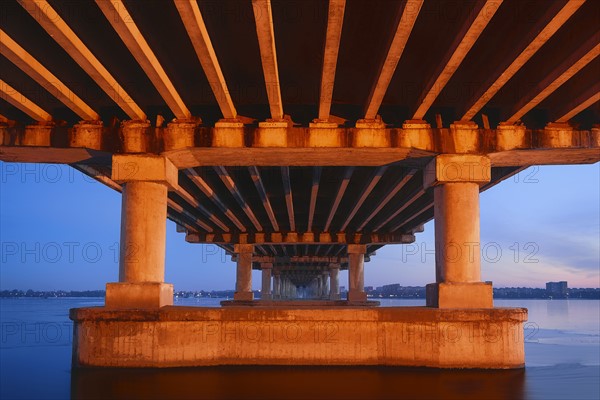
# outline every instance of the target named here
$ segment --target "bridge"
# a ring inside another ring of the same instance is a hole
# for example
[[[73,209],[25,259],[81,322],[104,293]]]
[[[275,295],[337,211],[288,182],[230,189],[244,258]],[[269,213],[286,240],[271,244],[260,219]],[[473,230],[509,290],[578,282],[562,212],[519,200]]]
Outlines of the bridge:
[[[600,79],[598,4],[592,1],[380,1],[184,1],[140,2],[115,0],[80,3],[36,0],[20,0],[4,5],[0,39],[0,159],[7,162],[66,163],[123,194],[119,282],[108,283],[105,307],[71,310],[75,322],[74,361],[77,365],[138,367],[231,364],[364,364],[451,367],[515,368],[524,366],[523,326],[527,310],[493,307],[492,284],[480,279],[479,194],[531,165],[589,164],[600,161]],[[219,308],[173,307],[173,285],[164,282],[166,218],[176,222],[183,241],[220,245],[237,263],[235,298]],[[364,293],[364,266],[382,246],[409,244],[431,219],[436,219],[436,281],[427,286],[427,307],[380,308]],[[261,299],[253,299],[251,269],[262,270]],[[339,270],[348,269],[348,298],[340,298]]]

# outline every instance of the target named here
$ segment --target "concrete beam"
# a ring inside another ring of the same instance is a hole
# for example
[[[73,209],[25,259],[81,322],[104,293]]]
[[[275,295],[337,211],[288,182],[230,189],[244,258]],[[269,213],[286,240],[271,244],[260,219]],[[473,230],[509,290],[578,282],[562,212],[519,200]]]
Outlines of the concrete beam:
[[[198,175],[194,169],[190,168],[185,171],[185,175],[189,178],[200,191],[211,200],[240,231],[246,232],[246,228],[242,223],[235,215],[232,210],[227,207],[226,205],[217,194],[203,178]]]
[[[377,207],[364,219],[357,229],[358,231],[362,231],[369,222],[376,216],[407,183],[413,177],[417,170],[412,169],[405,175],[400,178],[394,185],[389,188],[387,192],[379,203]]]
[[[329,4],[327,28],[325,42],[321,80],[318,119],[321,121],[329,121],[331,104],[333,92],[338,55],[345,9],[346,0],[330,0]]]
[[[272,207],[263,184],[260,174],[256,166],[248,167],[251,177],[254,183],[263,204],[263,205],[272,225],[274,231],[279,231],[279,226]]]
[[[36,59],[22,47],[11,38],[7,33],[0,29],[0,52],[13,63],[54,96],[81,118],[85,120],[100,120],[99,115],[87,104],[73,92],[62,82]]]
[[[423,0],[408,0],[405,4],[395,33],[386,57],[378,76],[377,80],[371,90],[365,109],[365,119],[370,120],[375,119],[392,78],[409,38],[423,3]]]
[[[235,183],[233,179],[225,167],[219,166],[212,167],[213,168],[236,201],[250,220],[256,230],[261,231],[263,230],[262,226],[257,218],[251,208],[245,200],[238,187]]]
[[[177,9],[192,43],[199,60],[224,118],[229,119],[234,119],[238,116],[234,105],[228,90],[226,82],[222,72],[199,7],[195,0],[174,1]]]
[[[555,121],[559,123],[567,122],[587,108],[600,101],[600,90],[588,98],[584,100],[578,104],[562,116]]]
[[[397,216],[416,201],[425,194],[425,189],[420,189],[415,192],[411,194],[401,206],[390,215],[378,224],[373,230],[375,231],[379,231]]]
[[[480,97],[476,99],[460,120],[471,120],[494,96],[527,62],[564,24],[585,2],[585,0],[574,0],[572,1],[567,1],[561,9],[554,17],[537,35],[529,44],[505,70],[495,73],[494,76],[499,76],[492,84]]]
[[[262,264],[263,263],[269,263],[281,266],[281,265],[300,264],[328,263],[344,263],[348,261],[347,257],[334,257],[312,256],[293,256],[289,257],[271,256],[253,256],[253,262]]]
[[[282,103],[277,61],[273,20],[270,0],[252,0],[253,9],[260,52],[267,94],[269,102],[271,117],[275,120],[282,120],[284,116]]]
[[[281,170],[284,192],[286,205],[289,221],[290,231],[296,231],[295,219],[295,215],[293,201],[292,188],[290,176],[289,167],[284,165]]]
[[[345,170],[344,176],[341,182],[329,213],[324,229],[325,232],[329,231],[332,220],[336,213],[340,203],[342,199],[347,188],[351,178],[354,171],[354,167],[347,167]]]
[[[528,100],[521,100],[518,107],[506,121],[508,123],[514,123],[521,119],[528,112],[549,96],[592,61],[600,55],[600,44],[595,44],[594,46],[565,70],[562,69],[565,65],[560,65],[543,81],[538,85],[539,91],[533,97]],[[597,37],[592,37],[592,39],[583,45],[582,48],[589,48],[589,42],[597,42]],[[557,77],[553,78],[561,69],[562,71]]]
[[[367,185],[365,185],[358,198],[354,206],[346,218],[346,219],[340,228],[341,231],[345,231],[347,227],[373,190],[379,182],[389,167],[385,166],[376,169],[369,180]]]
[[[178,119],[189,119],[192,115],[186,106],[152,50],[129,13],[121,0],[97,0],[96,3],[105,16],[138,63],[142,68],[159,93],[173,113]]]
[[[311,190],[307,227],[307,231],[312,231],[312,227],[316,206],[317,197],[319,189],[319,184],[321,176],[322,171],[322,167],[313,167],[313,176]]]
[[[52,116],[46,111],[25,96],[0,78],[0,92],[1,98],[25,113],[35,120],[49,122],[52,120]]]
[[[458,68],[502,3],[503,0],[487,0],[482,5],[477,15],[473,21],[468,21],[457,36],[457,43],[451,48],[450,52],[444,59],[445,64],[437,76],[433,78],[427,87],[426,91],[420,97],[418,106],[413,116],[413,119],[422,119],[425,115],[452,76]]]
[[[186,236],[186,241],[193,243],[206,243],[229,244],[237,243],[268,244],[379,244],[399,244],[412,243],[414,240],[414,235],[410,233],[346,233],[342,232],[338,233],[317,233],[309,232],[305,233],[293,232],[251,233],[210,233],[188,232]]]
[[[142,120],[146,120],[146,115],[89,49],[66,23],[47,1],[43,0],[18,0],[21,5],[76,62],[129,117],[133,119]]]
[[[220,229],[225,232],[229,232],[230,228],[213,213],[207,209],[193,196],[186,190],[180,186],[177,186],[174,191],[180,197],[195,211],[198,211],[204,215],[216,226]],[[209,232],[213,231],[211,229]]]

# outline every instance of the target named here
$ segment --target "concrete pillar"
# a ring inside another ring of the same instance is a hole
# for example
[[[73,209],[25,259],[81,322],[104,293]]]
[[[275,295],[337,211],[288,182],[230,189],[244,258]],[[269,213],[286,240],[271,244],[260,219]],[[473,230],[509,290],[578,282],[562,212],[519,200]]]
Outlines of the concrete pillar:
[[[275,269],[273,271],[273,299],[280,299],[281,297],[281,280],[280,271]]]
[[[339,281],[339,274],[340,264],[336,263],[329,264],[330,291],[330,295],[329,296],[330,300],[340,300]]]
[[[489,182],[491,170],[488,157],[469,155],[441,155],[426,168],[425,187],[434,186],[434,204],[436,255],[436,283],[427,285],[427,305],[432,307],[447,308],[484,308],[493,306],[492,285],[481,281],[480,262],[481,249],[480,244],[479,185]]]
[[[321,297],[324,299],[329,299],[330,294],[329,281],[329,272],[330,271],[326,270],[322,272],[322,279],[321,277],[322,283],[322,293]]]
[[[316,283],[316,291],[315,296],[316,298],[320,298],[322,295],[322,277],[319,275],[317,275],[315,279]]]
[[[262,273],[262,277],[261,300],[271,300],[272,298],[271,287],[271,283],[272,263],[262,263],[261,266]]]
[[[364,288],[364,256],[366,252],[366,245],[348,245],[347,249],[349,261],[349,267],[348,274],[349,280],[348,301],[366,301],[367,297]]]
[[[243,301],[253,300],[252,283],[252,257],[254,249],[254,244],[236,244],[234,247],[234,251],[237,255],[236,290],[234,294],[234,300],[245,300]]]
[[[112,179],[123,185],[122,199],[119,268],[119,282],[106,284],[106,308],[156,308],[173,304],[173,286],[164,282],[164,270],[166,238],[167,195],[168,189],[177,186],[177,169],[167,158],[160,156],[138,155],[114,155],[112,166]]]

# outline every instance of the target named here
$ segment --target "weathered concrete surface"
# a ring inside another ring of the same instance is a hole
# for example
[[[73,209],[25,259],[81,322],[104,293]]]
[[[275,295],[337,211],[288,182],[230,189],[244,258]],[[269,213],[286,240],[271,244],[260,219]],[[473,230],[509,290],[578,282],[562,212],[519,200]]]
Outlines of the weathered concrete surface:
[[[239,307],[213,308],[179,307],[169,306],[154,310],[108,310],[102,307],[94,308],[71,309],[70,317],[74,322],[74,364],[82,366],[130,367],[167,367],[246,364],[251,365],[394,365],[454,368],[519,368],[524,366],[524,351],[523,324],[527,317],[527,309],[515,308],[472,309],[439,309],[420,307],[358,308],[354,307],[304,308]]]

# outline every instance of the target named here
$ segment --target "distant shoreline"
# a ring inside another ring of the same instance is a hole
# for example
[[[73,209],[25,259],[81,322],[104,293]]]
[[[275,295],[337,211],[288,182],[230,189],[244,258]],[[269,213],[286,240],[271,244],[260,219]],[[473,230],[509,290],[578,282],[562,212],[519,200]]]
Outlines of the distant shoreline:
[[[600,288],[568,288],[566,296],[557,297],[548,294],[546,289],[536,288],[494,288],[494,299],[545,299],[600,300]],[[67,291],[63,290],[47,291],[22,290],[15,289],[0,291],[0,298],[105,298],[105,290]],[[368,297],[374,299],[425,299],[425,287],[405,287],[397,285],[390,285],[382,287],[374,288],[369,286],[364,288]],[[207,291],[201,290],[199,291],[181,291],[175,292],[175,297],[180,298],[233,298],[234,290]],[[260,291],[254,291],[255,298],[260,298]]]

